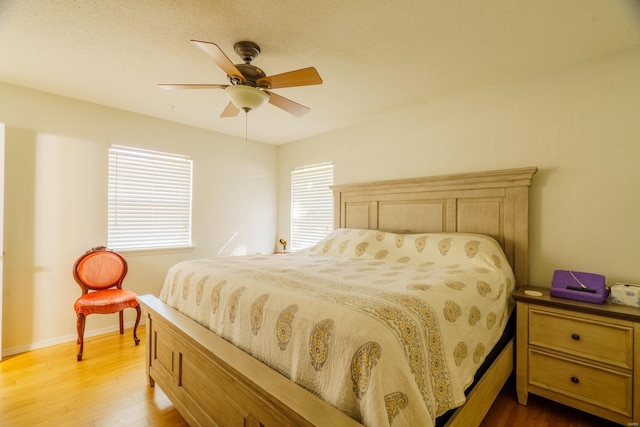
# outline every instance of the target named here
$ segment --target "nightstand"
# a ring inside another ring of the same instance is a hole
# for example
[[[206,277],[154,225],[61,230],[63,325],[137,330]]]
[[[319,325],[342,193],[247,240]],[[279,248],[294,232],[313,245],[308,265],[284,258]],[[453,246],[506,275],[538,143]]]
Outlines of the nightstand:
[[[603,304],[585,303],[568,299],[551,297],[548,289],[528,287],[517,290],[513,295],[517,303],[516,370],[517,397],[520,404],[526,405],[529,392],[625,425],[640,426],[640,309],[626,306],[612,304],[608,301]],[[537,296],[526,294],[527,290],[539,291],[543,295]]]

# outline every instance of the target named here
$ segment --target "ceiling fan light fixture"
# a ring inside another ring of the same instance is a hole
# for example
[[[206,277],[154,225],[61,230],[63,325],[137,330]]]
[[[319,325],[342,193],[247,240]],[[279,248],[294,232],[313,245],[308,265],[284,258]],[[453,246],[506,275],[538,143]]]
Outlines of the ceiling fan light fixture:
[[[232,85],[225,88],[225,93],[231,101],[236,107],[245,111],[246,112],[261,107],[269,98],[269,94],[259,89],[250,86],[242,85]]]

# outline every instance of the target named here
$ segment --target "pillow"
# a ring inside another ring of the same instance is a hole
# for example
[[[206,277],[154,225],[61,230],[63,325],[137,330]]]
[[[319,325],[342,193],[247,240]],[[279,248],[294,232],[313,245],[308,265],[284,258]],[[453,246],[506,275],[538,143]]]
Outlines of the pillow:
[[[477,261],[487,261],[499,268],[503,265],[508,266],[508,262],[499,244],[491,237],[477,234],[457,233],[433,233],[401,234],[376,230],[356,229],[336,229],[313,247],[302,250],[300,253],[315,256],[350,257],[381,260],[411,264],[421,264],[428,263],[432,265],[473,264]]]

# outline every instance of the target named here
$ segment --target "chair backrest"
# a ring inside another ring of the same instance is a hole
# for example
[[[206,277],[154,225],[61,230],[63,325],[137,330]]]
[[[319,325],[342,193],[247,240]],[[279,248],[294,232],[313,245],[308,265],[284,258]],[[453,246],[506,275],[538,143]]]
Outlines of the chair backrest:
[[[120,254],[102,246],[91,249],[77,259],[73,268],[73,275],[75,280],[82,289],[84,295],[90,290],[101,290],[113,287],[121,288],[123,280],[127,273],[128,269],[127,262]]]

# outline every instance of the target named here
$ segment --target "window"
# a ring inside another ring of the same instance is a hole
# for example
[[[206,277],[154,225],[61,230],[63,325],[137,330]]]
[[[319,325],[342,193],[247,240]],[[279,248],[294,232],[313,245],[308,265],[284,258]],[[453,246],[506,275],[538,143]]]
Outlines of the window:
[[[333,163],[323,163],[319,164],[306,166],[294,169],[291,174],[291,250],[297,250],[312,246],[326,236],[333,228],[333,195],[330,187],[333,183]]]
[[[186,247],[191,246],[191,205],[192,183],[192,160],[185,156],[112,145],[109,149],[108,220],[108,247],[119,250],[129,250]]]

